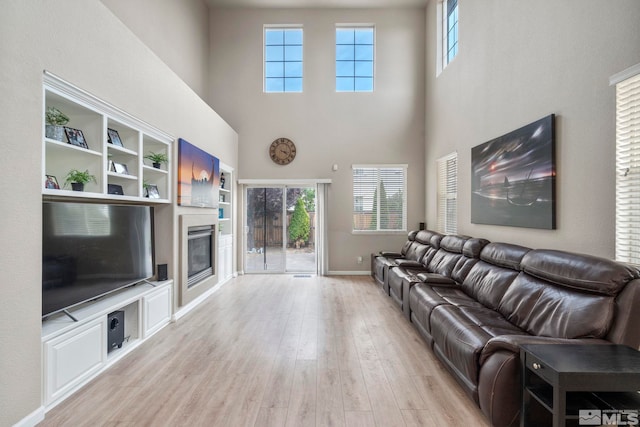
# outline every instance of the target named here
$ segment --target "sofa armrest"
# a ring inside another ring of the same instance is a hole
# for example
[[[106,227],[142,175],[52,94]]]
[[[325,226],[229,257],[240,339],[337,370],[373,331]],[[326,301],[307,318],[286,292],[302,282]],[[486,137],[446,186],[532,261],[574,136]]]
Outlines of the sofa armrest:
[[[518,354],[520,351],[520,346],[526,344],[611,344],[611,342],[606,340],[591,338],[575,339],[571,339],[525,335],[501,335],[490,339],[485,345],[480,356],[480,366],[493,354],[499,351],[504,350]]]
[[[403,256],[401,253],[388,251],[379,251],[381,252],[377,255],[389,258],[402,258]]]
[[[400,260],[396,260],[395,264],[398,266],[410,268],[415,268],[426,269],[426,268],[423,264],[418,261],[412,260],[402,259],[398,259]]]
[[[457,283],[449,277],[440,274],[434,273],[430,273],[426,272],[417,274],[418,279],[428,284],[449,285],[454,285]]]

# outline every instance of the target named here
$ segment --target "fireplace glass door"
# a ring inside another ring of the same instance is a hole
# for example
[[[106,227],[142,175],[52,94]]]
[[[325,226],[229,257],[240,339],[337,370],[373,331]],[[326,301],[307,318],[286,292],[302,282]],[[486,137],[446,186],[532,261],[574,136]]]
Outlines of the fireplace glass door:
[[[245,273],[286,273],[310,273],[316,271],[315,234],[315,188],[283,186],[246,188],[245,244]]]

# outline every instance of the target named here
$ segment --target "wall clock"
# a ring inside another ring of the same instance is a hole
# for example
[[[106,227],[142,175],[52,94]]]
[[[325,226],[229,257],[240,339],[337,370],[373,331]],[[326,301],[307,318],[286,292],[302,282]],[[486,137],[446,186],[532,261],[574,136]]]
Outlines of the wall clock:
[[[278,138],[272,142],[270,146],[269,153],[272,160],[276,163],[280,165],[286,165],[293,161],[296,155],[296,147],[294,143],[290,139],[286,138]]]

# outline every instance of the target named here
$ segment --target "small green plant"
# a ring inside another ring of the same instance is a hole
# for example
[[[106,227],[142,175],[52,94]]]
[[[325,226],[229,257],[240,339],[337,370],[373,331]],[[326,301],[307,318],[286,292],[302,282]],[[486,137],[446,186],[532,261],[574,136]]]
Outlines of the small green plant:
[[[161,164],[163,163],[167,163],[168,161],[168,157],[166,154],[162,153],[158,153],[150,152],[149,154],[144,157],[144,158],[149,160],[153,163]]]
[[[45,113],[45,117],[46,123],[50,125],[61,126],[66,125],[69,121],[69,117],[65,115],[65,114],[55,107],[48,107]]]
[[[76,170],[78,169],[73,169],[67,174],[65,184],[72,183],[85,184],[91,182],[97,183],[95,175],[90,174],[88,170],[82,171]]]

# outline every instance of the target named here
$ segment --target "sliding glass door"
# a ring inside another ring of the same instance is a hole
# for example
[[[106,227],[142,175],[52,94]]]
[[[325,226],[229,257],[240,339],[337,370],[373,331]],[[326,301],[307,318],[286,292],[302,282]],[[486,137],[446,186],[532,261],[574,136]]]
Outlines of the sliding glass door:
[[[315,230],[315,187],[272,186],[256,187],[251,186],[246,188],[245,227],[245,273],[283,273],[287,272],[300,273],[311,273],[316,271]]]

